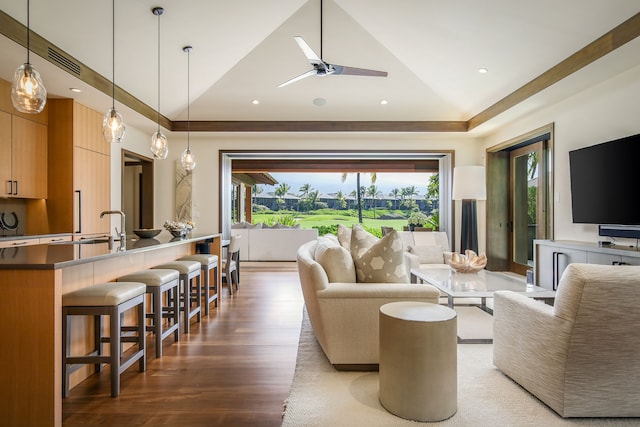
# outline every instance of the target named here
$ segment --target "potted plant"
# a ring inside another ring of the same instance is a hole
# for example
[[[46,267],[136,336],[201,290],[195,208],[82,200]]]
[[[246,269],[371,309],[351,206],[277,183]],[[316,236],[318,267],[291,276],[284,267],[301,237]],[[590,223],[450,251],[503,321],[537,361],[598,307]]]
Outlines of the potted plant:
[[[420,227],[421,227],[426,223],[428,219],[427,215],[420,211],[415,211],[410,214],[410,215],[408,219],[408,223],[410,231],[414,231],[415,226]]]

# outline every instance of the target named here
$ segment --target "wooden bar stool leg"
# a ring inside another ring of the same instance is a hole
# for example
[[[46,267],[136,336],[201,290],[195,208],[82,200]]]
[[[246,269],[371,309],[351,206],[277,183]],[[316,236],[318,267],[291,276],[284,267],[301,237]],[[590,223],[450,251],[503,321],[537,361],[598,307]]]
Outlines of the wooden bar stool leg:
[[[151,306],[151,311],[153,314],[153,320],[154,326],[153,326],[155,337],[155,353],[157,358],[162,357],[162,343],[163,339],[162,334],[162,291],[161,287],[157,287],[153,290],[152,297]]]
[[[70,354],[70,324],[67,313],[67,308],[63,306],[63,315],[62,319],[63,323],[62,327],[63,339],[63,361],[62,384],[62,389],[63,397],[65,398],[69,396],[69,378],[68,371],[67,358]]]
[[[111,396],[116,398],[119,394],[120,386],[120,367],[121,347],[120,336],[121,332],[120,323],[120,314],[116,305],[111,309],[110,320],[110,335],[109,339],[110,345],[111,382]]]
[[[190,285],[187,274],[180,274],[180,280],[181,292],[180,290],[181,297],[180,297],[183,310],[184,320],[183,318],[184,326],[184,333],[190,333],[190,293],[189,291]]]
[[[137,306],[138,322],[138,348],[143,350],[143,352],[146,351],[146,309],[144,303]],[[140,357],[138,360],[139,368],[139,372],[146,372],[146,357]],[[160,337],[162,334],[161,321],[157,326],[160,332],[155,335]],[[162,318],[161,309],[161,305],[159,305],[160,319]],[[162,342],[160,342],[160,350],[162,347]]]
[[[98,356],[103,356],[102,333],[102,315],[94,315],[94,347],[95,351]],[[94,368],[96,373],[100,373],[102,369],[102,363],[95,363]]]

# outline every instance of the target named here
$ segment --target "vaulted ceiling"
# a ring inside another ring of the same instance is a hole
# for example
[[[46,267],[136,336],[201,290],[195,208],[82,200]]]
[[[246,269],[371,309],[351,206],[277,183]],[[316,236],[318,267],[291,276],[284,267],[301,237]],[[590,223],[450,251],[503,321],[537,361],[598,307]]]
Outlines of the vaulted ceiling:
[[[160,87],[160,109],[163,126],[176,131],[184,130],[187,113],[187,57],[181,47],[190,44],[190,114],[192,130],[311,130],[452,131],[473,135],[488,132],[500,124],[554,102],[640,64],[640,0],[540,0],[529,2],[506,0],[463,0],[445,2],[440,0],[183,0],[176,2],[141,0],[115,0],[115,82],[119,86],[117,107],[123,110],[126,122],[153,131]],[[105,110],[111,105],[112,52],[111,1],[61,0],[30,0],[30,26],[33,33],[31,62],[39,69],[51,96],[70,97],[98,110]],[[0,77],[10,81],[15,68],[25,60],[27,0],[0,0],[0,53]],[[310,77],[281,88],[277,85],[312,68],[292,37],[300,36],[328,63],[387,71],[388,77],[342,76]],[[81,68],[77,75],[48,58],[52,49]],[[160,80],[158,84],[158,23],[160,27]],[[150,10],[159,5],[166,10],[159,19]],[[81,93],[69,92],[70,87],[83,89]]]

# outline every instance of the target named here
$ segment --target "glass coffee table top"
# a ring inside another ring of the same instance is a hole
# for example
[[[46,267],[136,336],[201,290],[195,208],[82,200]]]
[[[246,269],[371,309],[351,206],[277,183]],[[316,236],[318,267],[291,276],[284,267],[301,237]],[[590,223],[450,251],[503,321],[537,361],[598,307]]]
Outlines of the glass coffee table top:
[[[555,292],[538,286],[527,284],[524,280],[502,273],[483,270],[476,273],[457,273],[453,269],[446,267],[442,268],[411,269],[411,278],[414,283],[421,282],[433,285],[448,297],[448,306],[453,307],[453,298],[481,298],[483,310],[486,306],[486,297],[493,297],[493,292],[499,290],[508,290],[520,293],[536,299],[551,299],[555,297]]]

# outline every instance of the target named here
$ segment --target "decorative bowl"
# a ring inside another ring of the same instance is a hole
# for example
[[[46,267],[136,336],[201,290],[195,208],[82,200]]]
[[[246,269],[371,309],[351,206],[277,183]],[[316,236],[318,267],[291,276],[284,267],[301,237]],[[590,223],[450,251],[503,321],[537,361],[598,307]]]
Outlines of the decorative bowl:
[[[187,233],[187,229],[169,229],[171,230],[167,230],[175,237],[182,237],[186,236]]]
[[[134,234],[135,234],[140,238],[146,239],[148,238],[152,238],[158,235],[162,230],[163,229],[135,229],[137,230],[133,230]]]
[[[457,273],[476,273],[485,268],[487,261],[486,254],[482,253],[478,256],[473,250],[466,250],[464,255],[456,253],[453,253],[448,263]]]

